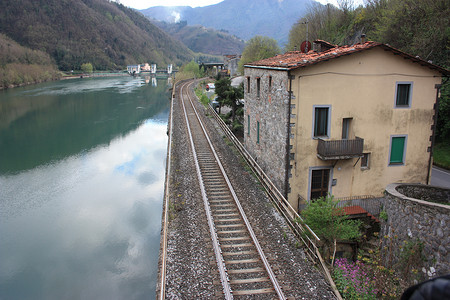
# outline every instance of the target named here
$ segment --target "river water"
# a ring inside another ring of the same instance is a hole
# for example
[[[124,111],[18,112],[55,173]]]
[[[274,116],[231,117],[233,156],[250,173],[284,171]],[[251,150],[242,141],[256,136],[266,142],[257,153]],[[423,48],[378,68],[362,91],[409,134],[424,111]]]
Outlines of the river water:
[[[154,299],[156,282],[167,141],[167,123],[170,97],[166,80],[157,80],[157,86],[147,84],[143,78],[115,77],[116,78],[76,79],[0,91],[0,299]]]

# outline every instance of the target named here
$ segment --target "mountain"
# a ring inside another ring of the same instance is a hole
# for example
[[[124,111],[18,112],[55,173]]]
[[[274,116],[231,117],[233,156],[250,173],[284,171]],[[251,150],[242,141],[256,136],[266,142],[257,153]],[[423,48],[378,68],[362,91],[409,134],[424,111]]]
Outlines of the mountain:
[[[153,19],[152,22],[171,36],[180,41],[190,49],[195,52],[200,53],[215,55],[240,54],[245,47],[245,43],[243,40],[231,35],[224,31],[219,31],[199,25],[189,26],[186,21],[174,23],[170,22],[160,21]]]
[[[177,22],[184,19],[188,25],[199,25],[220,30],[225,30],[231,34],[247,40],[256,35],[261,35],[271,37],[277,40],[282,47],[288,40],[289,31],[294,23],[298,21],[306,12],[309,0],[226,0],[214,5],[193,8],[185,6],[165,7],[152,7],[140,11],[145,15],[152,18],[168,22]]]
[[[46,52],[54,59],[61,70],[80,69],[81,65],[88,62],[92,63],[95,69],[102,70],[122,68],[128,64],[144,63],[145,62],[165,65],[170,63],[179,65],[193,58],[193,53],[180,42],[172,38],[152,23],[140,13],[115,2],[104,0],[1,0],[0,5],[0,32],[24,46],[32,49]]]

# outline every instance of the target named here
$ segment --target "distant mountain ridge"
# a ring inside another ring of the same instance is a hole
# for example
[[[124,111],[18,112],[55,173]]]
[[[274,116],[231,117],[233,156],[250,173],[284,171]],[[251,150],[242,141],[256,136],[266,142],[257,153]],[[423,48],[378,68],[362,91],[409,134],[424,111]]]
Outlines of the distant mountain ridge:
[[[188,6],[160,7],[151,7],[147,9],[141,10],[143,14],[151,18],[168,22],[175,22],[185,20],[188,25],[199,25],[220,30],[225,30],[231,34],[243,39],[248,40],[256,35],[261,35],[271,37],[277,40],[282,47],[287,43],[288,39],[289,31],[294,23],[298,21],[306,12],[309,0],[224,0],[224,1],[214,5],[193,8]]]
[[[215,55],[241,54],[245,47],[245,43],[243,40],[231,35],[226,32],[204,27],[200,25],[193,25],[189,26],[186,21],[183,21],[175,23],[160,21],[153,19],[152,22],[171,36],[180,41],[194,52]]]
[[[119,69],[129,64],[149,62],[160,65],[175,64],[181,65],[183,62],[190,61],[194,56],[192,52],[180,42],[174,39],[152,23],[140,13],[132,9],[108,0],[48,0],[44,1],[30,0],[1,0],[0,5],[0,32],[22,45],[32,49],[47,52],[56,62],[60,70],[80,69],[81,64],[91,62],[96,70]]]

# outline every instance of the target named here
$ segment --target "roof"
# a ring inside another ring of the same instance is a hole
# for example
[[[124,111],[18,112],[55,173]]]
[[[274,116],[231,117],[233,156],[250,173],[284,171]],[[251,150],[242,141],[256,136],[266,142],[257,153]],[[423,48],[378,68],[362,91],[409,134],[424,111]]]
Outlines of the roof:
[[[418,57],[413,56],[394,48],[389,45],[371,41],[366,42],[361,44],[357,44],[349,46],[338,46],[330,44],[324,41],[317,41],[314,43],[318,43],[332,47],[322,52],[309,51],[307,54],[300,51],[290,51],[280,55],[254,62],[246,64],[245,67],[256,68],[265,68],[285,70],[291,70],[309,66],[332,59],[376,48],[381,48],[394,54],[410,60],[437,71],[447,76],[450,74],[450,71],[446,69],[426,61]]]

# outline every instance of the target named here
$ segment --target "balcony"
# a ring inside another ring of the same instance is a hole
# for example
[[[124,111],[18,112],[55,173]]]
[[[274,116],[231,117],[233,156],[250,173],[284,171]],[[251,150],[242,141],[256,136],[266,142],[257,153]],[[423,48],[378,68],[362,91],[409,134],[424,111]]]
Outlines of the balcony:
[[[357,137],[352,140],[347,139],[343,140],[328,140],[318,139],[317,156],[322,160],[333,160],[348,159],[363,156],[363,151],[364,139]]]

